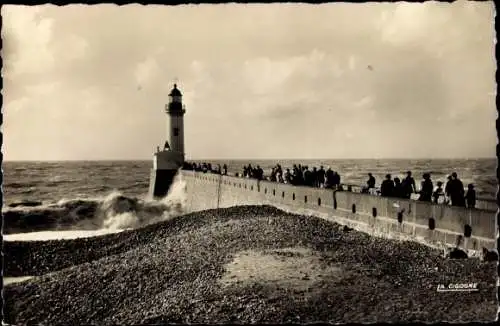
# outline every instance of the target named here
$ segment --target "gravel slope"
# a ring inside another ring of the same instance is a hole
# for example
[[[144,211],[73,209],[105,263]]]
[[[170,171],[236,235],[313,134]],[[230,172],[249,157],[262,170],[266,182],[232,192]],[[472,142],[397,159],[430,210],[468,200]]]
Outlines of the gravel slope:
[[[288,214],[268,206],[244,206],[194,213],[136,230],[90,239],[29,243],[15,242],[4,244],[6,276],[50,274],[21,283],[6,286],[4,290],[4,313],[6,322],[16,324],[36,323],[46,325],[159,323],[170,322],[187,323],[267,322],[276,323],[297,322],[456,321],[490,321],[496,318],[496,262],[486,263],[473,259],[452,261],[443,259],[440,252],[415,243],[378,239],[356,231],[344,232],[340,226],[317,218]],[[308,248],[318,256],[318,268],[340,266],[343,271],[342,277],[325,277],[311,281],[314,286],[302,288],[258,280],[222,285],[221,281],[234,257],[245,251],[259,252],[294,247]],[[436,293],[437,283],[479,282],[480,292]]]

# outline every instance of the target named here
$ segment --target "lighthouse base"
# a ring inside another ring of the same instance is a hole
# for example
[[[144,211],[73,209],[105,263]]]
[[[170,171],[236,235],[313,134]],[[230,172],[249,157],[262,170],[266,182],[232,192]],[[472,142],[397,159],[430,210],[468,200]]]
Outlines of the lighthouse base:
[[[151,169],[150,177],[149,192],[149,196],[153,198],[158,198],[165,197],[168,193],[172,184],[177,173],[177,170],[161,170]]]

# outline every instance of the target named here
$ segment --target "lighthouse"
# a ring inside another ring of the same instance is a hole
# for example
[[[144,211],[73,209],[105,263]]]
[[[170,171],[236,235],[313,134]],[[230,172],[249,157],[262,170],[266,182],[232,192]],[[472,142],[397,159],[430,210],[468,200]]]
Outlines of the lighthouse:
[[[177,172],[183,166],[185,157],[184,148],[184,124],[183,119],[185,112],[185,107],[182,102],[182,92],[177,88],[177,84],[174,84],[173,88],[169,94],[169,100],[165,107],[165,112],[167,115],[167,139],[162,149],[158,146],[153,159],[153,168],[151,171],[149,191],[150,196],[154,198],[163,197],[167,194]]]

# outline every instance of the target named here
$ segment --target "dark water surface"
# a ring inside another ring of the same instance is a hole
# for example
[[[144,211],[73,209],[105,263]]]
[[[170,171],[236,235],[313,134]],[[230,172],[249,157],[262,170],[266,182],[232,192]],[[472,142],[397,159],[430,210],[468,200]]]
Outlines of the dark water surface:
[[[149,172],[152,166],[152,161],[79,161],[75,162],[3,162],[4,184],[3,182],[4,205],[23,200],[28,200],[48,202],[57,202],[62,199],[69,200],[80,198],[93,198],[106,196],[116,190],[125,196],[142,198],[147,194],[149,179]],[[390,173],[394,176],[403,176],[407,170],[413,171],[416,181],[420,180],[422,173],[431,172],[434,183],[440,180],[446,182],[446,176],[455,170],[465,185],[469,183],[475,184],[478,196],[487,197],[494,197],[497,190],[497,183],[495,170],[497,165],[496,159],[428,160],[377,160],[372,160],[218,160],[206,160],[213,164],[227,164],[229,172],[236,173],[241,173],[244,165],[250,163],[254,166],[259,165],[268,173],[275,164],[279,163],[284,167],[290,167],[294,164],[305,164],[310,167],[323,165],[325,168],[329,166],[340,173],[343,183],[357,185],[364,185],[366,181],[368,172],[373,172],[379,185],[385,174]]]

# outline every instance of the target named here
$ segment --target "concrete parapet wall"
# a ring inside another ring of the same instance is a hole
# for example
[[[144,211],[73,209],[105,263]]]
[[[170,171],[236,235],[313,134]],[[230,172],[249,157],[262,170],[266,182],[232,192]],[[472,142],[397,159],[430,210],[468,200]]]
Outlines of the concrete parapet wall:
[[[483,209],[468,209],[395,198],[388,198],[353,192],[336,192],[332,190],[297,186],[265,181],[189,171],[181,171],[188,194],[187,203],[189,211],[244,205],[259,205],[268,204],[292,213],[312,215],[340,223],[377,236],[415,240],[431,246],[454,245],[458,235],[464,235],[466,239],[464,245],[467,249],[478,250],[482,247],[495,248],[496,224],[496,211]],[[468,238],[467,231],[471,231]]]

